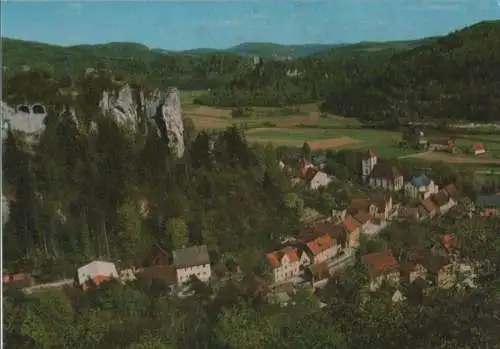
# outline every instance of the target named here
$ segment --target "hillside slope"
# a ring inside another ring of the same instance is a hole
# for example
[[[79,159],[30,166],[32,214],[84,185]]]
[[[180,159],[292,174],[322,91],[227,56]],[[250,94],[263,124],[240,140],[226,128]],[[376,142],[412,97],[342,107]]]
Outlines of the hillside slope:
[[[403,117],[417,118],[433,117],[487,121],[500,120],[500,85],[498,77],[500,73],[500,21],[484,21],[425,44],[407,52],[395,54],[386,65],[380,66],[376,69],[366,71],[349,81],[334,85],[323,106],[323,110],[340,114],[354,116],[372,120],[393,120]]]

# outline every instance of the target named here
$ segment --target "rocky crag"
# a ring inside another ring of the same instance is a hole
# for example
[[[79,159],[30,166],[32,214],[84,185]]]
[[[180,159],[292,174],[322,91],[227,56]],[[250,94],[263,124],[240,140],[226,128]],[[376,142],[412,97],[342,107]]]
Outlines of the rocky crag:
[[[169,89],[166,93],[158,90],[152,92],[147,94],[140,90],[133,89],[129,85],[125,85],[115,91],[103,91],[99,105],[103,114],[112,117],[119,125],[141,129],[146,132],[151,131],[151,121],[154,121],[155,127],[160,134],[168,143],[172,151],[178,157],[182,157],[185,149],[184,140],[184,127],[181,104],[180,93],[176,88]]]
[[[129,128],[137,132],[157,132],[167,141],[172,152],[178,157],[182,157],[185,149],[184,140],[184,129],[180,93],[175,87],[165,92],[157,90],[147,93],[139,89],[135,89],[126,84],[114,91],[103,91],[98,104],[103,115],[110,117],[121,126]],[[5,131],[7,123],[14,129],[22,131],[27,134],[35,134],[43,131],[45,114],[17,111],[1,101],[0,105],[2,121],[9,120],[1,127]],[[68,113],[78,121],[74,110],[70,108]]]

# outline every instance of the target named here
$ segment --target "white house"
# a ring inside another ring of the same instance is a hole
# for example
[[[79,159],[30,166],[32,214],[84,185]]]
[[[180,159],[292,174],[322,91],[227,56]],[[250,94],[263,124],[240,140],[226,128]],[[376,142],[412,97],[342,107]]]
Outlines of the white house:
[[[309,183],[310,189],[315,190],[319,189],[319,188],[328,186],[332,181],[333,179],[332,177],[321,171],[318,171],[310,181]]]
[[[115,264],[110,262],[100,261],[94,261],[90,263],[81,267],[77,271],[77,280],[79,285],[85,288],[88,282],[91,281],[96,285],[98,285],[103,282],[113,279],[118,279],[119,277]]]
[[[439,208],[439,212],[442,214],[446,214],[449,210],[457,205],[457,203],[452,197],[447,195],[445,191],[439,191],[438,193],[431,196],[431,198],[435,205]]]
[[[315,237],[304,242],[304,251],[308,258],[310,264],[318,264],[330,259],[337,254],[339,247],[335,241],[327,233]],[[301,258],[301,262],[305,260],[305,258]]]
[[[369,150],[362,156],[362,176],[365,181],[368,181],[369,185],[373,187],[382,188],[394,191],[398,191],[402,189],[403,185],[403,177],[397,168],[386,163],[379,163],[376,154]]]
[[[199,246],[194,246],[173,251],[173,262],[176,272],[178,284],[182,284],[190,280],[191,276],[195,276],[203,282],[207,282],[211,277],[211,270],[210,259],[206,245]]]
[[[266,254],[266,258],[267,264],[271,271],[273,282],[277,283],[282,282],[293,277],[298,275],[300,271],[300,261],[299,254],[296,248],[290,247],[286,247],[280,250],[271,252]]]
[[[424,175],[421,175],[417,177],[416,176],[411,179],[411,181],[406,184],[404,188],[405,194],[408,197],[414,199],[419,199],[424,200],[428,198],[433,194],[435,194],[439,191],[439,187],[434,182]]]

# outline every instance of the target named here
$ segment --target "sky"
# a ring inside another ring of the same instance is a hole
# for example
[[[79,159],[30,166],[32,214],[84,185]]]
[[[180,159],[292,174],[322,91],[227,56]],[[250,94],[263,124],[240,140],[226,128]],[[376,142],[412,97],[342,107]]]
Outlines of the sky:
[[[2,0],[1,5],[1,36],[61,45],[90,44],[110,42],[135,42],[144,44],[150,47],[171,50],[181,50],[197,48],[209,48],[222,49],[247,42],[272,42],[282,44],[326,43],[349,43],[363,41],[376,41],[399,40],[446,34],[450,32],[483,20],[500,19],[500,0],[290,0],[177,1],[98,1],[84,0],[79,2],[61,1],[38,1]]]

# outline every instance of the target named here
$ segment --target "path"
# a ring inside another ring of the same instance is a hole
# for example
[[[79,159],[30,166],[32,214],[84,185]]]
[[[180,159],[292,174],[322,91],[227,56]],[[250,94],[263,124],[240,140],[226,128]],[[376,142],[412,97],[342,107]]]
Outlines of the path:
[[[27,294],[30,294],[36,291],[53,288],[58,288],[60,287],[72,285],[75,281],[72,279],[64,279],[58,281],[41,284],[36,285],[24,288],[23,287],[23,291]]]

